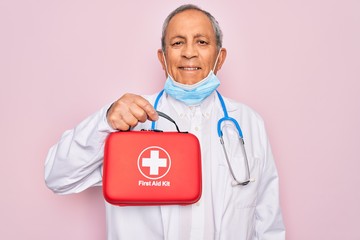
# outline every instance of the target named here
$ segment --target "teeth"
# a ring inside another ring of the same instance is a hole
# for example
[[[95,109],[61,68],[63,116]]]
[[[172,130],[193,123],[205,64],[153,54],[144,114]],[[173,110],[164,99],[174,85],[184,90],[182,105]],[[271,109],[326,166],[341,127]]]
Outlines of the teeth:
[[[191,71],[192,70],[197,70],[201,68],[196,67],[183,67],[182,69]]]

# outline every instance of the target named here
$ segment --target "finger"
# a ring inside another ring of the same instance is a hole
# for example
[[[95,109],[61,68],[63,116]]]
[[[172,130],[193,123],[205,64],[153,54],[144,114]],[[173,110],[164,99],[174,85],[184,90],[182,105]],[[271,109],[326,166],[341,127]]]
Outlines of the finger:
[[[146,120],[147,119],[152,120],[156,120],[158,119],[158,115],[156,111],[150,102],[141,96],[127,93],[129,94],[122,95],[124,96],[120,99],[122,103],[128,107],[129,112],[134,115],[134,116],[137,120],[141,122],[145,122]]]
[[[113,129],[118,130],[125,131],[129,129],[131,127],[136,125],[138,121],[137,120],[136,118],[129,114],[121,114],[117,111],[115,111],[108,115],[107,120],[109,124]]]
[[[120,130],[124,131],[129,129],[129,127],[134,126],[139,122],[136,118],[130,111],[128,104],[125,104],[124,101],[123,101],[119,99],[119,100],[113,103],[109,109],[107,113],[107,120],[109,124],[113,129]]]
[[[127,131],[132,127],[123,121],[118,121],[114,123],[113,124],[112,128],[115,130],[123,131]]]
[[[121,117],[117,117],[113,120],[111,125],[112,125],[114,129],[120,130],[124,131],[130,129],[128,128],[135,127],[138,123],[139,121],[134,115],[130,114],[125,114],[123,115],[117,115]]]
[[[156,111],[150,103],[144,98],[138,95],[128,93],[125,94],[119,99],[115,102],[113,104],[108,111],[108,115],[107,116],[109,124],[115,129],[122,130],[127,130],[129,126],[133,127],[137,125],[139,121],[144,123],[147,119],[152,120],[158,120],[158,115]]]
[[[146,118],[152,121],[154,121],[158,119],[158,115],[156,111],[150,102],[145,99],[141,97],[137,99],[136,98],[136,103],[144,112],[145,110]],[[141,117],[143,117],[142,115]]]
[[[145,122],[148,118],[148,116],[145,110],[138,105],[136,104],[132,104],[129,109],[132,115],[140,122]]]

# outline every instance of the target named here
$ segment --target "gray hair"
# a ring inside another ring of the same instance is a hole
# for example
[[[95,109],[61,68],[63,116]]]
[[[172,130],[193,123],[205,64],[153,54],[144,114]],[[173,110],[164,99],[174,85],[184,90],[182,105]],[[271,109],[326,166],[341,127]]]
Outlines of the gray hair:
[[[183,12],[187,10],[196,10],[201,12],[205,14],[209,19],[213,27],[214,33],[215,33],[217,49],[220,50],[222,46],[222,43],[223,35],[218,22],[217,21],[210,13],[202,9],[195,5],[191,4],[186,4],[179,7],[170,13],[165,20],[163,24],[161,42],[161,44],[163,52],[165,52],[166,43],[165,42],[165,38],[168,25],[172,18],[179,13]]]

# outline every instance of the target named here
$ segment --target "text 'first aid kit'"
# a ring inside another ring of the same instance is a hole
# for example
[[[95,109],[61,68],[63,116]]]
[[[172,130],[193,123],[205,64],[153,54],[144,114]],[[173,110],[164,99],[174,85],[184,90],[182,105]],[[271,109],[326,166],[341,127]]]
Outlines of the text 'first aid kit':
[[[195,203],[200,199],[202,189],[201,164],[201,155],[199,142],[195,135],[185,132],[181,132],[173,119],[163,113],[158,112],[160,116],[165,118],[174,123],[178,132],[165,132],[158,130],[148,130],[119,132],[111,133],[108,137],[105,143],[103,170],[103,192],[105,200],[111,204],[122,206],[157,205],[161,205],[178,204],[183,205]]]

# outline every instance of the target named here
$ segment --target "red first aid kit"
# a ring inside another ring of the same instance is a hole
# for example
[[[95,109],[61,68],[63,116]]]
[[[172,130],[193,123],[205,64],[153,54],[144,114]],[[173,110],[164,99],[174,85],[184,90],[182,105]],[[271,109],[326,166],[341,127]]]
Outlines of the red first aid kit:
[[[183,205],[195,203],[200,199],[202,189],[201,164],[201,155],[199,142],[195,135],[185,132],[180,132],[175,122],[167,115],[159,112],[159,116],[166,118],[175,124],[178,132],[164,132],[157,130],[132,131],[111,133],[108,137],[105,143],[103,170],[103,192],[105,200],[111,204],[122,206],[157,205],[163,205],[176,204]]]

